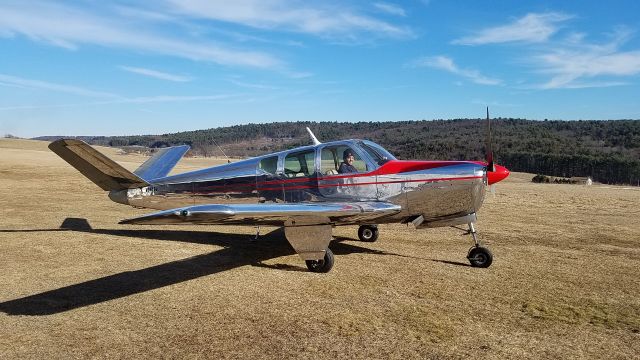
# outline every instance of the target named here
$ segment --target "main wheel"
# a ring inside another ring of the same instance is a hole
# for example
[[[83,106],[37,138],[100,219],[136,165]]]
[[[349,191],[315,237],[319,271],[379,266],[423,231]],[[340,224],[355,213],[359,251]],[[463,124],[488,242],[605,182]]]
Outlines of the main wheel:
[[[473,247],[469,252],[467,257],[472,267],[487,268],[492,264],[493,257],[491,252],[487,248],[483,247]]]
[[[307,260],[305,261],[308,268],[311,272],[321,273],[325,273],[329,272],[332,268],[334,263],[334,255],[331,250],[327,248],[324,258],[321,260]]]
[[[364,242],[374,242],[378,239],[379,233],[377,226],[373,225],[363,225],[359,227],[358,234],[359,239]]]

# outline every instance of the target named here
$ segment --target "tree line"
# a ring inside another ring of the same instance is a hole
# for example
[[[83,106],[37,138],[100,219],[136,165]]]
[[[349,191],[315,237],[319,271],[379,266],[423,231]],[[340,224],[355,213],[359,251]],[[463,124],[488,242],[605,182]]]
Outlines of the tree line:
[[[222,156],[221,149],[229,156],[238,157],[253,156],[311,143],[305,128],[310,127],[321,142],[352,138],[368,139],[377,142],[401,159],[422,159],[483,160],[485,155],[486,119],[462,119],[426,121],[376,122],[280,122],[264,124],[251,124],[158,135],[119,136],[111,137],[97,136],[80,138],[92,144],[112,146],[128,146],[135,145],[155,148],[185,144],[192,146],[192,155],[209,156]],[[640,180],[640,120],[538,121],[508,118],[492,119],[492,136],[493,148],[497,161],[511,170],[565,177],[578,176],[590,176],[596,181],[615,184],[637,184]],[[49,140],[57,137],[43,137]]]

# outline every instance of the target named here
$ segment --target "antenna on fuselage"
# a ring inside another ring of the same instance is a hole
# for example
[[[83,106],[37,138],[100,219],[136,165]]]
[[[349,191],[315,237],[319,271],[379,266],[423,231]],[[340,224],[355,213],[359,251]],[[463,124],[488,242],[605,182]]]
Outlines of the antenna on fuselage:
[[[227,160],[228,163],[232,163],[231,162],[229,158],[224,151],[215,141],[216,140],[211,139],[211,140],[214,144],[222,153]]]
[[[313,145],[319,145],[321,144],[310,129],[309,127],[306,127],[306,129],[308,132],[313,142]]]

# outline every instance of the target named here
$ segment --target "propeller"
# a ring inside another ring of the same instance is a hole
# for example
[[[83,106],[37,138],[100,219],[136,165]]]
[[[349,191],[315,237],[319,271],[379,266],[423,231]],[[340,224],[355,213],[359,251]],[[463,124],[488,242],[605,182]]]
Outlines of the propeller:
[[[495,188],[494,184],[508,177],[510,173],[509,170],[502,166],[494,164],[494,159],[492,147],[492,143],[491,122],[489,114],[489,110],[487,106],[487,119],[486,117],[487,129],[485,151],[486,166],[488,185],[491,185],[491,192],[495,194]]]
[[[487,162],[487,172],[496,172],[495,165],[493,159],[493,155],[491,133],[491,123],[489,113],[489,107],[486,108],[487,114],[486,122],[487,124],[487,134],[485,148],[486,153],[485,154],[485,158]]]

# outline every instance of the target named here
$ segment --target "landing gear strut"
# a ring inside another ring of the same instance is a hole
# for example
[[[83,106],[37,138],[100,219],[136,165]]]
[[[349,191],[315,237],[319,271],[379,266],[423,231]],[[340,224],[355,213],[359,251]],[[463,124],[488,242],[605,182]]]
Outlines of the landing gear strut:
[[[481,246],[480,241],[478,240],[476,231],[473,223],[469,223],[469,229],[468,233],[472,236],[475,245],[469,251],[467,257],[472,267],[487,268],[492,264],[493,256],[489,249],[485,247]]]
[[[364,242],[374,242],[378,239],[379,233],[379,231],[377,225],[363,225],[359,227],[358,234],[359,239]]]
[[[326,273],[330,271],[334,263],[334,256],[332,252],[328,247],[331,240],[333,239],[332,234],[332,228],[331,224],[317,224],[317,220],[315,221],[311,220],[311,224],[305,224],[303,219],[297,219],[294,221],[285,222],[285,236],[293,248],[305,262],[308,268],[311,272],[322,273]]]

